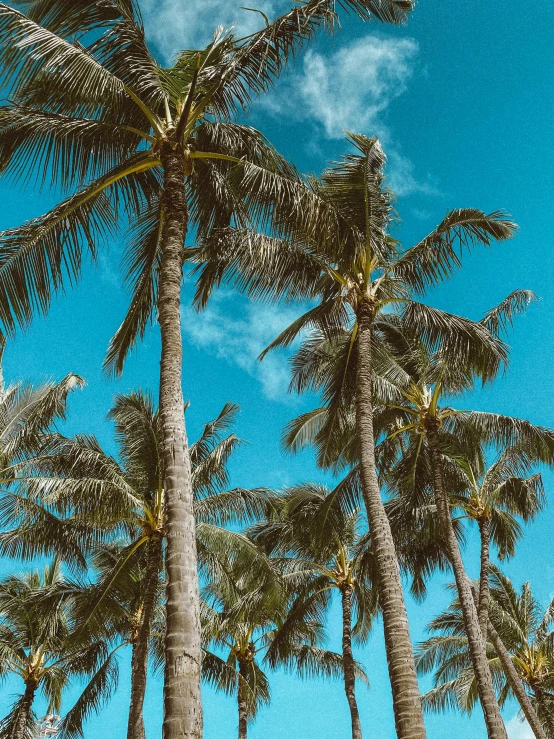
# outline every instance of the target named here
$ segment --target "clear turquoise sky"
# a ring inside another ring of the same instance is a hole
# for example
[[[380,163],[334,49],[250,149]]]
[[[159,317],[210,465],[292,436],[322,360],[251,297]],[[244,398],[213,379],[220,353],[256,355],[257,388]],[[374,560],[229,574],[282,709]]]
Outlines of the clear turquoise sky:
[[[407,26],[397,29],[345,19],[341,32],[332,39],[321,39],[298,58],[290,72],[271,95],[255,104],[249,119],[304,171],[320,172],[326,162],[344,151],[343,128],[381,136],[389,156],[389,180],[399,193],[400,236],[409,245],[432,229],[451,207],[505,208],[521,228],[514,241],[467,257],[463,271],[429,297],[436,306],[477,318],[515,288],[531,288],[543,298],[518,322],[511,337],[512,363],[506,375],[490,388],[464,400],[464,406],[518,415],[542,424],[553,425],[554,302],[551,288],[553,227],[551,202],[554,189],[553,99],[554,55],[552,43],[554,5],[550,3],[420,0]],[[241,450],[233,466],[233,485],[278,487],[307,479],[322,479],[309,453],[291,459],[280,452],[279,433],[286,420],[312,405],[312,400],[286,397],[286,355],[276,355],[259,366],[254,357],[295,314],[295,310],[251,305],[227,292],[219,295],[204,315],[194,314],[188,307],[189,288],[183,302],[185,396],[190,398],[189,427],[191,439],[228,399],[242,405],[237,432],[251,444]],[[112,452],[111,426],[104,420],[114,394],[141,387],[156,391],[159,350],[158,332],[154,328],[132,358],[121,381],[106,381],[100,370],[107,342],[118,326],[127,304],[118,269],[119,244],[104,244],[97,269],[86,268],[81,285],[56,300],[49,315],[8,346],[4,360],[7,380],[59,378],[71,370],[87,378],[87,388],[71,397],[67,431],[95,433]],[[273,701],[251,728],[252,739],[348,739],[348,709],[340,683],[303,682],[278,673],[272,677]],[[148,33],[162,59],[179,49],[205,44],[218,20],[250,31],[258,21],[255,15],[239,10],[240,0],[143,0]],[[376,623],[371,642],[356,654],[366,665],[372,688],[359,687],[360,710],[366,738],[393,739],[394,731],[380,622]],[[550,508],[529,529],[508,571],[518,585],[528,578],[544,604],[554,593],[552,513]],[[0,229],[47,210],[55,194],[25,191],[0,181]],[[128,655],[121,655],[121,688],[100,717],[87,724],[86,738],[125,736],[128,693]],[[206,739],[229,739],[236,734],[235,703],[205,690]],[[453,713],[428,718],[428,735],[431,739],[486,737],[479,710],[471,720]],[[423,638],[425,625],[447,602],[443,579],[435,579],[424,604],[408,603],[414,641]],[[159,737],[162,711],[160,679],[151,679],[145,708],[148,737]],[[513,703],[505,711],[511,739],[527,739],[526,729],[516,721]],[[286,8],[289,0],[267,0],[256,5],[272,15]],[[0,714],[18,686],[11,680],[0,689]],[[337,612],[330,621],[330,646],[339,649]],[[465,556],[470,572],[476,573],[476,552],[471,540]],[[553,494],[553,477],[547,476],[547,493]],[[3,572],[22,566],[5,562]]]

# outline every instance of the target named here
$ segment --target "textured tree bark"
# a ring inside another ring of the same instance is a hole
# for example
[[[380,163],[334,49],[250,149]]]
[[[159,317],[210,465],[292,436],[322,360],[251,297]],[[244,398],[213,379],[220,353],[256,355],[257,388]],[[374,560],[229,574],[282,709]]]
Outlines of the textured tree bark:
[[[488,628],[489,616],[490,593],[489,584],[490,556],[490,525],[488,519],[480,519],[478,523],[479,527],[481,547],[480,548],[480,578],[479,595],[478,612],[481,631],[484,640],[486,641]]]
[[[137,643],[133,643],[132,647],[131,668],[131,692],[128,722],[127,739],[146,739],[142,708],[143,704],[146,685],[146,674],[144,678],[144,687],[140,685],[142,676],[145,672],[144,667],[144,660],[139,656]],[[142,691],[142,701],[140,696]]]
[[[374,309],[369,299],[362,297],[358,309],[357,372],[356,385],[356,421],[359,444],[362,490],[371,533],[372,546],[377,565],[379,598],[383,619],[387,659],[392,692],[397,739],[423,739],[426,735],[419,691],[398,562],[389,522],[381,498],[376,470],[374,437],[373,433],[372,364],[371,346]]]
[[[244,685],[248,679],[248,665],[246,662],[239,660],[239,673],[243,680],[244,681],[238,680],[237,698],[238,708],[238,739],[247,739],[247,732],[248,716],[247,703]]]
[[[133,646],[131,684],[131,693],[127,739],[145,739],[145,733],[143,717],[143,708],[147,678],[150,630],[156,602],[156,597],[159,580],[159,573],[162,562],[162,537],[155,535],[150,540],[148,545],[141,618],[137,636]]]
[[[488,636],[498,656],[503,668],[505,674],[516,698],[536,739],[547,739],[544,729],[526,691],[514,665],[512,659],[501,638],[490,621],[488,622]]]
[[[352,730],[352,739],[362,739],[362,731],[358,708],[355,693],[355,666],[352,649],[351,626],[351,617],[352,619],[351,607],[352,587],[349,585],[343,585],[341,589],[343,630],[342,639],[342,654],[345,691],[350,710]]]
[[[161,356],[159,409],[163,436],[164,484],[166,507],[166,563],[167,581],[163,739],[201,739],[203,724],[200,688],[201,647],[197,561],[190,463],[184,416],[182,385],[182,343],[180,313],[180,300],[184,246],[187,223],[187,209],[184,180],[184,161],[181,151],[166,144],[160,154],[164,170],[164,188],[165,220],[162,232],[162,252],[159,279],[158,310],[162,347]]]
[[[458,544],[452,524],[449,505],[443,481],[442,461],[436,425],[428,423],[426,428],[434,478],[434,487],[437,510],[447,549],[446,553],[453,569],[464,621],[472,663],[489,739],[508,739],[495,693],[486,654],[485,642],[482,636],[471,584],[466,574]]]
[[[536,681],[531,686],[535,699],[542,724],[546,732],[548,739],[554,739],[554,720],[551,708],[548,704],[544,690],[540,682]]]
[[[31,712],[36,690],[38,686],[33,680],[26,683],[26,684],[24,693],[19,705],[16,719],[14,724],[13,731],[9,739],[24,739],[27,735],[27,725]]]

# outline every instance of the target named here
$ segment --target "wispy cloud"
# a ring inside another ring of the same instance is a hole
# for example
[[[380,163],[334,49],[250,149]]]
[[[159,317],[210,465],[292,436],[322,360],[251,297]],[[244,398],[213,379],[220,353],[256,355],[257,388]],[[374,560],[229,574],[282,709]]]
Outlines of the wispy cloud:
[[[270,114],[282,116],[285,112],[291,119],[311,121],[315,127],[316,138],[310,137],[307,145],[312,150],[318,146],[318,139],[343,139],[345,130],[380,136],[387,153],[389,162],[387,172],[390,186],[400,196],[416,193],[437,194],[436,188],[428,181],[421,182],[416,175],[413,164],[399,149],[388,126],[386,113],[392,102],[406,91],[413,76],[418,54],[418,44],[414,38],[391,38],[370,34],[346,44],[333,53],[327,55],[309,49],[305,54],[301,71],[294,73],[278,87],[276,93],[263,98],[261,103]]]
[[[318,147],[317,138],[342,139],[345,129],[379,135],[385,145],[389,159],[388,175],[391,186],[399,196],[416,193],[437,194],[432,184],[420,181],[414,171],[413,165],[393,143],[386,119],[386,111],[394,100],[405,92],[413,74],[418,52],[418,44],[412,37],[394,38],[368,34],[342,46],[328,55],[308,49],[289,76],[271,93],[261,99],[260,103],[268,112],[298,120],[309,120],[316,126],[315,136],[309,137],[310,148]],[[261,14],[244,9],[245,0],[141,0],[147,34],[168,63],[180,49],[200,48],[208,44],[217,25],[234,26],[238,36],[251,33],[264,26]],[[291,7],[291,0],[257,0],[253,5],[271,18]]]
[[[342,138],[344,130],[363,131],[371,130],[383,136],[388,133],[381,116],[393,100],[404,92],[413,73],[413,61],[418,51],[417,41],[410,38],[387,38],[374,35],[367,35],[341,48],[330,56],[309,50],[304,57],[303,71],[294,82],[296,92],[303,98],[305,115],[320,123],[327,138]]]
[[[147,34],[168,61],[180,50],[191,48],[201,48],[209,43],[217,26],[222,25],[228,27],[235,26],[236,33],[241,36],[254,32],[265,25],[263,18],[260,14],[240,8],[251,5],[262,11],[271,18],[290,4],[287,0],[259,0],[255,3],[244,2],[244,0],[142,0],[141,5],[144,17]]]
[[[521,721],[518,715],[514,715],[506,724],[506,728],[509,739],[534,739],[534,734],[526,721]]]
[[[261,352],[278,334],[298,317],[300,311],[271,305],[255,304],[235,297],[220,290],[212,299],[206,310],[193,316],[184,316],[183,328],[189,340],[192,344],[229,363],[237,366],[261,383],[262,391],[267,398],[283,402],[291,402],[292,397],[287,394],[289,382],[289,371],[286,353],[279,351],[270,354],[260,363],[257,358]]]
[[[441,195],[440,191],[433,182],[429,176],[425,180],[421,180],[416,174],[415,168],[413,162],[408,158],[402,154],[391,144],[387,145],[386,136],[384,141],[387,152],[388,161],[387,174],[389,187],[395,192],[397,196],[403,196],[418,193],[425,195],[434,196]]]

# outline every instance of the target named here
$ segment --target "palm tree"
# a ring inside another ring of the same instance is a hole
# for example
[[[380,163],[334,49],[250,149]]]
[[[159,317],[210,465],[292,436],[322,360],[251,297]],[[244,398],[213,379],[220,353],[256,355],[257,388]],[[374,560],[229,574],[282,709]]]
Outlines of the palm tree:
[[[200,670],[201,654],[199,608],[192,493],[182,393],[182,347],[180,305],[184,239],[190,224],[201,234],[234,221],[242,224],[249,210],[268,213],[266,195],[251,188],[252,176],[264,180],[277,170],[288,171],[256,131],[227,122],[235,109],[247,105],[252,95],[266,90],[292,55],[323,26],[332,27],[337,19],[334,0],[309,0],[243,40],[219,29],[206,50],[181,52],[172,68],[158,66],[147,47],[136,0],[110,0],[103,2],[19,0],[14,8],[0,2],[0,59],[12,103],[1,108],[0,158],[3,172],[50,180],[73,193],[47,214],[3,233],[0,239],[0,320],[6,332],[28,322],[36,309],[47,311],[53,292],[79,276],[85,242],[93,257],[96,241],[115,229],[122,210],[133,220],[141,215],[141,229],[126,257],[133,289],[131,308],[111,346],[108,362],[118,370],[138,335],[142,335],[156,307],[162,338],[159,403],[163,429],[167,506],[167,617],[164,737],[168,738],[201,735]],[[413,0],[343,0],[342,5],[362,18],[397,23],[404,22]]]
[[[94,437],[80,435],[74,439],[57,436],[50,437],[42,453],[32,458],[19,472],[22,491],[5,493],[3,524],[12,528],[0,534],[0,546],[19,551],[26,557],[55,553],[73,567],[86,566],[86,554],[92,552],[96,575],[94,584],[88,584],[79,598],[80,629],[98,638],[118,634],[119,643],[132,644],[131,698],[128,727],[128,739],[144,739],[143,707],[146,685],[151,627],[160,597],[166,538],[166,502],[164,486],[164,462],[161,452],[162,431],[161,417],[149,395],[138,392],[116,397],[109,418],[114,422],[121,463],[105,453]],[[239,408],[228,402],[215,420],[206,424],[199,439],[190,447],[198,548],[201,567],[207,576],[224,566],[231,552],[240,560],[256,558],[254,548],[244,537],[224,530],[221,526],[249,521],[264,514],[267,494],[264,490],[225,489],[229,482],[227,466],[230,457],[242,442],[234,433],[228,433]],[[82,715],[75,711],[64,723],[64,736],[76,736],[80,730]],[[97,550],[97,542],[111,542],[115,538],[123,542]]]
[[[531,590],[529,583],[524,584],[519,594],[505,575],[494,566],[491,570],[491,606],[490,610],[491,628],[496,637],[487,648],[488,658],[502,702],[512,693],[517,697],[536,737],[554,737],[554,658],[552,632],[553,602],[543,613]],[[417,667],[423,672],[435,671],[435,686],[423,699],[430,710],[441,710],[449,704],[470,712],[478,699],[459,600],[457,597],[448,610],[433,621],[428,629],[436,634],[418,646]],[[520,687],[524,685],[524,694],[531,707],[530,713],[514,688],[516,684],[510,674],[513,669]],[[507,665],[494,645],[497,638],[509,657]]]
[[[10,485],[17,473],[18,466],[35,453],[43,446],[45,437],[55,426],[56,422],[65,419],[68,394],[75,389],[83,387],[85,381],[77,375],[70,373],[59,382],[46,382],[36,387],[27,382],[21,381],[5,386],[2,369],[2,361],[6,343],[0,340],[0,466],[3,485]],[[15,551],[10,555],[17,556]]]
[[[518,530],[512,512],[528,517],[538,510],[540,499],[540,478],[513,478],[518,458],[520,468],[530,461],[552,462],[554,435],[552,431],[515,418],[480,412],[461,411],[441,404],[442,397],[450,398],[470,388],[474,381],[475,373],[460,361],[454,364],[442,351],[428,352],[422,342],[406,337],[405,368],[411,378],[381,418],[393,429],[388,436],[388,444],[403,439],[397,448],[399,460],[391,478],[409,502],[421,497],[427,485],[431,487],[444,550],[453,570],[463,613],[481,702],[490,736],[495,731],[500,717],[487,663],[484,640],[487,634],[487,584],[483,582],[480,593],[481,621],[474,599],[471,584],[467,576],[451,516],[451,506],[459,506],[484,522],[481,528],[483,578],[489,567],[490,521],[494,516],[495,538],[502,554],[511,553]],[[468,463],[460,462],[452,470],[451,456],[476,458],[475,465],[483,469],[479,456],[479,442],[510,448],[492,469],[479,488]],[[524,293],[516,292],[486,316],[482,322],[498,334],[498,326],[491,322],[491,315],[496,322],[500,310],[511,316],[529,302]],[[419,515],[426,501],[419,501],[414,514]],[[449,499],[448,488],[455,494]]]
[[[451,506],[460,509],[462,515],[477,523],[480,537],[480,568],[478,613],[483,639],[487,637],[488,622],[490,554],[491,542],[496,545],[500,561],[515,554],[515,544],[522,535],[522,530],[517,520],[518,516],[525,522],[532,520],[542,508],[544,503],[544,491],[541,473],[528,475],[530,465],[524,450],[520,447],[513,447],[500,454],[498,459],[486,471],[478,459],[476,465],[462,459],[456,460],[466,484],[465,490],[458,496],[451,497]]]
[[[37,571],[20,576],[14,575],[0,583],[0,675],[3,679],[9,672],[18,675],[24,683],[24,690],[0,725],[0,735],[6,739],[25,739],[35,728],[33,705],[37,691],[41,690],[48,702],[48,711],[58,712],[61,706],[62,694],[72,677],[85,675],[96,672],[101,669],[106,658],[106,647],[102,641],[84,643],[75,632],[71,611],[71,588],[67,589],[58,561],[46,567],[42,575]]]
[[[93,582],[84,582],[75,596],[76,603],[75,614],[76,621],[83,636],[87,633],[87,638],[103,638],[117,649],[126,646],[131,647],[131,691],[127,735],[131,739],[144,739],[143,704],[146,685],[150,638],[154,623],[160,620],[163,603],[164,582],[160,572],[163,567],[162,555],[155,561],[155,546],[150,541],[131,553],[128,546],[106,544],[99,546],[89,561],[94,577]],[[76,739],[83,734],[83,724],[90,711],[83,712],[80,705],[76,704],[61,723],[61,739]],[[94,676],[87,689],[92,689],[96,680]]]
[[[203,630],[205,646],[203,665],[203,677],[215,687],[236,696],[238,716],[238,739],[247,739],[248,723],[254,719],[260,707],[270,701],[269,680],[264,668],[282,666],[304,677],[316,676],[339,677],[342,672],[342,659],[340,655],[321,648],[319,644],[323,630],[320,614],[311,614],[310,618],[298,617],[291,602],[294,597],[294,578],[280,577],[272,562],[260,556],[253,568],[232,564],[223,578],[212,577],[203,591]],[[364,677],[363,671],[356,663],[355,668],[357,676]]]
[[[345,515],[333,505],[337,492],[322,485],[305,483],[286,490],[280,497],[271,500],[270,517],[250,528],[249,535],[271,555],[284,558],[281,565],[286,567],[297,563],[299,569],[295,574],[295,595],[287,620],[290,624],[322,616],[329,608],[333,591],[339,591],[342,608],[342,660],[344,688],[351,715],[352,739],[361,739],[362,731],[355,691],[356,666],[352,649],[352,637],[362,643],[366,642],[377,607],[376,593],[371,584],[373,576],[373,559],[368,548],[367,535],[361,535],[359,513]],[[356,622],[352,628],[353,614],[356,614]]]
[[[489,214],[473,209],[452,210],[433,232],[412,248],[402,252],[389,232],[393,218],[392,195],[383,184],[384,155],[377,138],[348,134],[356,150],[324,172],[321,180],[308,179],[303,196],[274,210],[275,237],[232,228],[207,239],[191,256],[199,273],[196,302],[203,307],[215,286],[227,281],[255,297],[313,298],[319,303],[286,329],[266,350],[290,344],[304,328],[314,328],[330,340],[344,338],[332,384],[317,381],[317,363],[324,360],[316,356],[307,373],[298,372],[294,389],[322,389],[327,410],[312,413],[303,420],[318,428],[321,439],[340,438],[354,404],[362,490],[372,537],[398,737],[423,737],[425,733],[400,575],[389,522],[381,498],[375,461],[372,390],[373,364],[380,352],[377,324],[384,311],[397,308],[404,319],[433,348],[440,342],[449,356],[463,355],[483,374],[494,373],[505,358],[505,348],[485,327],[415,302],[411,296],[447,277],[460,262],[457,249],[509,238],[515,227],[500,211]],[[492,739],[506,739],[497,705],[487,706]]]

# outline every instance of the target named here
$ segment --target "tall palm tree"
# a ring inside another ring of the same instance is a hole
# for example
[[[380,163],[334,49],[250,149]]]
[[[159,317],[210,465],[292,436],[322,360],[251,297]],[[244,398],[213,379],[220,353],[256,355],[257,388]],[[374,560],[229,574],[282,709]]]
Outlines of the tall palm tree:
[[[554,737],[554,658],[552,632],[553,602],[543,613],[528,584],[524,584],[519,594],[510,580],[493,566],[491,573],[491,600],[490,617],[493,631],[500,639],[519,681],[524,687],[533,709],[532,715],[521,705],[536,737]],[[447,611],[433,620],[428,629],[436,634],[418,646],[417,667],[423,672],[434,672],[435,687],[423,698],[430,710],[440,710],[449,705],[471,712],[478,698],[459,599],[457,597]],[[502,703],[512,692],[518,697],[506,666],[492,642],[486,650]],[[542,725],[534,723],[533,716],[539,718]]]
[[[300,298],[317,300],[317,305],[292,324],[266,349],[289,345],[303,329],[314,328],[327,337],[346,336],[334,382],[322,389],[328,407],[324,422],[317,412],[309,418],[327,439],[339,436],[346,423],[345,414],[354,404],[362,490],[371,531],[398,737],[411,739],[425,735],[408,622],[393,539],[381,497],[375,462],[372,389],[373,363],[380,351],[376,326],[383,313],[395,308],[432,348],[440,342],[451,356],[461,353],[483,374],[495,372],[505,357],[505,347],[484,327],[413,301],[413,293],[422,293],[427,286],[447,277],[460,262],[457,250],[477,244],[490,245],[494,240],[508,239],[515,227],[501,212],[487,214],[475,209],[452,210],[436,229],[415,246],[403,252],[389,233],[393,218],[392,195],[383,182],[384,155],[377,138],[348,134],[356,152],[345,155],[342,160],[324,172],[321,180],[308,179],[303,196],[274,209],[273,218],[276,236],[252,233],[243,229],[227,230],[208,239],[191,256],[199,273],[196,303],[204,306],[214,286],[227,281],[255,297]],[[506,739],[497,706],[489,706],[491,739]],[[297,389],[318,388],[315,370],[307,378],[299,371]]]
[[[544,491],[541,473],[530,474],[529,463],[523,448],[513,447],[500,454],[497,460],[486,470],[478,459],[475,464],[462,459],[456,460],[466,484],[462,494],[450,497],[450,505],[459,509],[462,515],[477,523],[480,537],[480,568],[478,614],[483,638],[487,639],[489,594],[490,548],[492,542],[496,546],[501,560],[514,555],[516,542],[523,535],[517,517],[526,522],[532,520],[542,509],[544,502]]]
[[[332,27],[337,19],[334,0],[308,0],[245,40],[219,29],[206,50],[181,52],[172,68],[161,68],[147,48],[137,0],[98,1],[16,0],[14,7],[0,2],[0,61],[12,103],[1,108],[0,156],[3,172],[55,182],[73,193],[47,214],[3,233],[0,239],[0,320],[6,332],[28,322],[36,309],[47,311],[53,291],[78,277],[85,243],[93,257],[97,241],[113,230],[123,209],[132,220],[141,214],[143,227],[126,258],[133,289],[131,308],[112,345],[108,359],[119,370],[128,351],[156,311],[162,338],[159,403],[163,430],[168,520],[167,617],[164,737],[168,738],[201,735],[200,670],[201,654],[199,608],[192,493],[186,431],[183,416],[180,299],[184,241],[189,225],[196,225],[198,233],[209,232],[213,226],[245,221],[252,195],[251,177],[266,183],[265,193],[252,208],[267,213],[267,172],[288,171],[256,132],[227,122],[234,109],[247,105],[252,95],[266,90],[295,51],[322,26]],[[404,22],[413,0],[343,0],[342,5],[362,18],[397,23]]]
[[[4,526],[12,527],[0,535],[0,546],[19,550],[27,557],[55,553],[73,566],[86,565],[85,554],[93,552],[96,572],[94,584],[89,584],[80,598],[81,631],[98,637],[109,632],[108,624],[132,649],[131,694],[128,728],[128,739],[144,739],[143,706],[146,686],[151,628],[159,597],[166,547],[167,515],[163,457],[161,417],[149,395],[138,392],[117,396],[108,417],[114,422],[120,462],[105,452],[93,436],[79,436],[73,439],[52,435],[41,454],[35,456],[19,472],[22,491],[6,492],[2,505]],[[229,482],[227,467],[229,458],[242,442],[230,429],[239,408],[228,402],[215,420],[206,424],[199,438],[189,449],[195,506],[197,542],[201,567],[207,575],[224,568],[231,553],[240,561],[256,559],[254,547],[243,537],[220,527],[230,523],[241,524],[263,515],[267,504],[265,490],[225,489]],[[64,736],[78,736],[83,716],[78,710],[64,720]],[[97,550],[97,541],[112,543],[114,539],[119,544]]]
[[[344,688],[351,716],[352,739],[362,739],[362,730],[355,690],[356,666],[352,649],[353,637],[362,643],[366,642],[377,607],[376,591],[372,586],[373,573],[373,560],[368,548],[367,536],[360,533],[361,524],[358,512],[344,516],[340,510],[334,510],[335,491],[321,485],[305,483],[288,489],[278,498],[272,499],[269,518],[251,527],[249,533],[268,553],[283,558],[281,565],[286,567],[298,560],[294,598],[287,620],[291,624],[298,620],[308,620],[316,614],[320,617],[330,608],[332,591],[339,591],[342,610],[342,660]],[[353,627],[353,614],[357,618]]]
[[[104,641],[83,643],[75,632],[71,611],[71,599],[58,564],[55,560],[52,565],[46,567],[42,574],[37,571],[20,576],[14,575],[0,583],[0,675],[3,679],[9,672],[17,675],[23,680],[24,690],[0,724],[0,736],[6,739],[25,739],[35,729],[33,706],[37,691],[41,690],[48,702],[48,711],[60,712],[62,694],[72,678],[96,672],[105,660],[107,651]]]
[[[6,343],[0,340],[0,473],[3,485],[10,485],[18,473],[18,467],[43,447],[45,437],[55,429],[56,421],[65,420],[68,394],[75,389],[84,387],[84,379],[71,372],[58,383],[50,381],[34,387],[30,382],[20,381],[5,386],[2,368],[2,361]],[[12,556],[17,556],[18,552],[13,552]]]
[[[339,677],[342,671],[342,656],[324,649],[319,644],[323,630],[323,624],[318,614],[309,618],[298,618],[294,611],[289,610],[294,591],[293,582],[281,577],[270,562],[260,557],[254,567],[230,566],[230,577],[213,578],[203,591],[203,631],[206,650],[203,665],[204,678],[216,688],[235,695],[237,702],[239,739],[247,739],[248,725],[262,705],[269,703],[270,697],[269,680],[264,668],[281,666],[305,677],[316,676]],[[357,676],[363,676],[363,671],[356,663]]]
[[[496,722],[501,721],[486,657],[485,642],[487,631],[487,586],[484,582],[481,589],[481,621],[466,572],[451,515],[451,506],[459,505],[484,520],[495,517],[495,537],[502,553],[508,553],[517,533],[517,524],[510,516],[509,506],[515,512],[516,500],[521,515],[526,516],[537,510],[540,494],[540,483],[538,478],[501,480],[500,476],[516,466],[515,445],[520,449],[519,466],[526,460],[551,462],[554,449],[554,433],[549,429],[538,427],[520,419],[481,412],[460,411],[442,403],[443,397],[448,399],[472,387],[475,376],[471,369],[459,362],[455,364],[445,357],[441,349],[435,352],[428,352],[422,342],[407,338],[405,367],[411,381],[400,390],[399,396],[383,415],[393,430],[389,435],[389,442],[403,438],[403,443],[397,446],[399,461],[391,476],[409,501],[421,496],[427,485],[433,490],[434,504],[445,553],[453,570],[464,617],[479,694],[489,733],[497,730]],[[513,448],[492,469],[482,488],[478,489],[466,463],[458,463],[455,470],[447,469],[450,455],[461,457],[479,448],[479,439],[484,443]],[[489,564],[489,525],[483,525],[481,529],[484,576]],[[507,299],[513,310],[519,310],[525,303],[525,294],[514,293]],[[500,307],[486,316],[484,320],[497,334],[497,326],[491,324],[491,315],[496,319],[499,310],[507,310],[504,300]],[[450,500],[448,492],[456,472],[463,478],[454,482],[460,492]],[[497,498],[494,514],[491,509]],[[483,495],[491,496],[485,501]]]

